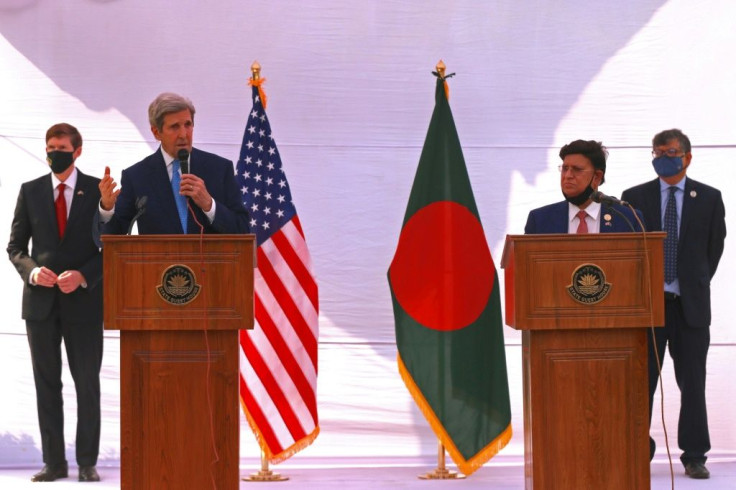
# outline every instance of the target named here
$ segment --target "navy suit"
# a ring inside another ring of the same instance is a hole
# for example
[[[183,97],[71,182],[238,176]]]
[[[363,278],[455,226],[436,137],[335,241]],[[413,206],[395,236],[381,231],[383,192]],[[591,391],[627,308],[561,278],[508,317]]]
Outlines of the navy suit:
[[[102,234],[123,234],[127,232],[131,220],[137,212],[136,200],[143,196],[147,197],[145,213],[137,220],[139,234],[183,234],[170,181],[161,150],[160,149],[143,160],[124,170],[121,177],[121,192],[116,202],[114,215],[102,228]],[[249,233],[248,214],[242,202],[242,195],[236,183],[232,162],[216,155],[193,148],[190,157],[190,172],[204,180],[208,191],[216,203],[215,218],[211,224],[203,211],[191,203],[197,219],[204,227],[204,233],[217,233],[240,234]],[[198,234],[200,230],[189,212],[186,233]]]
[[[76,460],[80,466],[94,466],[97,462],[100,434],[100,375],[103,341],[102,314],[102,256],[93,240],[89,225],[98,208],[100,198],[99,179],[85,175],[78,170],[77,182],[74,189],[64,237],[60,239],[55,211],[51,175],[47,175],[21,185],[13,220],[7,251],[23,282],[22,316],[26,323],[37,396],[37,405],[44,463],[50,466],[65,463],[64,421],[61,374],[61,342],[63,338],[77,396]],[[78,270],[85,277],[87,288],[79,287],[71,293],[62,293],[58,287],[47,287],[29,284],[29,277],[33,269],[44,265],[58,275],[67,270]],[[29,240],[33,246],[29,254]]]
[[[525,234],[568,233],[569,225],[569,205],[566,200],[556,203],[532,210],[529,214],[525,229]],[[632,230],[626,220],[610,209],[608,205],[603,204],[601,207],[600,228],[600,233],[611,232],[631,232]],[[633,214],[630,209],[623,206],[615,205],[612,207],[624,214],[629,221],[635,228],[639,232],[640,228]],[[603,219],[606,215],[610,216],[610,220]],[[639,217],[643,220],[641,213],[638,213]]]
[[[677,272],[681,296],[665,302],[665,327],[656,329],[655,337],[661,363],[668,340],[676,378],[681,394],[681,404],[678,434],[678,443],[683,452],[681,459],[684,464],[691,462],[706,462],[705,454],[710,448],[705,395],[706,361],[710,338],[709,326],[711,322],[710,283],[715,273],[723,251],[726,233],[725,210],[720,191],[705,184],[686,178],[678,239]],[[662,231],[661,191],[659,178],[624,191],[622,198],[643,211],[649,231]],[[650,339],[649,371],[650,391],[650,414],[659,376],[653,347]],[[652,439],[652,455],[655,446]]]

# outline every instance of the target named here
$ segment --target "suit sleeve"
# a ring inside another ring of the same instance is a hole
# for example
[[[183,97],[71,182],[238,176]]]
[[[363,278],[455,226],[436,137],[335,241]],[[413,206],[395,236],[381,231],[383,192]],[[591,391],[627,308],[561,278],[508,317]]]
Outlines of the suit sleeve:
[[[102,234],[116,234],[118,235],[127,233],[128,227],[136,211],[135,205],[134,186],[127,169],[122,171],[120,184],[121,188],[121,192],[115,203],[115,210],[112,218],[101,226],[101,230]],[[99,212],[98,217],[95,224],[99,218]]]
[[[631,189],[626,189],[621,196],[621,200],[628,202],[631,206],[635,208],[636,216],[638,216],[644,226],[644,231],[650,231],[654,229],[651,223],[649,223],[644,213],[641,209],[642,201]],[[630,211],[629,207],[625,208]],[[638,223],[636,228],[639,228]]]
[[[536,223],[533,212],[530,212],[528,215],[527,223],[526,223],[524,231],[525,234],[536,234]]]
[[[724,249],[724,244],[726,235],[725,208],[720,191],[718,193],[713,210],[712,221],[712,225],[710,228],[710,234],[708,246],[708,259],[710,270],[710,277],[712,279],[716,271]]]
[[[249,216],[247,211],[243,204],[241,193],[238,188],[232,168],[232,162],[228,161],[229,169],[224,172],[223,195],[218,197],[223,200],[216,199],[214,195],[213,198],[217,201],[215,216],[211,226],[219,233],[228,234],[244,234],[249,233]]]
[[[80,266],[78,270],[84,277],[87,284],[87,289],[92,289],[101,283],[103,266],[102,255],[100,249],[101,248],[95,240],[95,236],[92,232],[92,237],[86,236],[79,237],[84,245],[84,250],[89,250],[91,254],[86,262]],[[87,205],[85,214],[94,216],[98,214],[97,209],[99,205],[100,198],[98,186],[99,180],[95,179],[92,187],[94,198],[89,200]],[[89,244],[90,237],[93,243]]]
[[[636,230],[640,232],[642,231],[646,231],[649,229],[644,215],[643,212],[638,209],[634,209],[637,218],[639,219],[634,218],[636,221],[635,226]],[[644,228],[642,230],[642,224]]]
[[[11,227],[10,239],[7,248],[8,255],[11,262],[15,267],[23,280],[27,281],[32,270],[38,266],[29,253],[28,245],[30,240],[32,231],[25,201],[25,186],[22,185],[18,198]]]

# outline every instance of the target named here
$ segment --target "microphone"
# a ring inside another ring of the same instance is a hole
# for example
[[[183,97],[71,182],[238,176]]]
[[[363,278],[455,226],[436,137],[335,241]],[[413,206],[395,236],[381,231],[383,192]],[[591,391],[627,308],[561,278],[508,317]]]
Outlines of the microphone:
[[[630,204],[627,202],[619,199],[615,197],[606,195],[599,191],[595,191],[590,195],[590,199],[595,202],[600,203],[608,204],[609,206],[615,204],[624,206],[628,206]]]
[[[620,211],[612,205],[619,205],[630,208],[632,209],[628,202],[624,201],[612,196],[607,196],[599,191],[595,191],[591,194],[590,199],[595,202],[601,203],[606,205],[608,209],[620,216],[627,224],[632,232],[636,232],[637,231],[630,220]]]
[[[180,167],[182,174],[190,173],[189,166],[189,158],[190,154],[188,150],[181,148],[177,153],[177,157],[180,162]],[[199,225],[201,233],[203,233],[203,229],[202,226],[197,219],[195,212],[192,206],[198,206],[194,202],[191,197],[186,197],[187,205],[195,222]]]
[[[127,235],[130,235],[133,227],[138,218],[144,214],[146,210],[147,196],[141,196],[136,199],[135,205],[137,209],[137,211],[130,223],[128,228]]]
[[[184,149],[180,149],[177,154],[177,158],[180,162],[180,166],[182,174],[189,173],[189,158],[190,154],[188,150]]]

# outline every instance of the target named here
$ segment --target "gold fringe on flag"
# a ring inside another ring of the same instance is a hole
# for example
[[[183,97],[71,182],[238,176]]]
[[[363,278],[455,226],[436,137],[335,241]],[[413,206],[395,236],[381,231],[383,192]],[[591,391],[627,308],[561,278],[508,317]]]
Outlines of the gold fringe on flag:
[[[252,418],[241,398],[241,405],[247,421],[256,438],[259,446],[265,455],[270,464],[277,464],[283,462],[298,452],[312,444],[321,431],[318,425],[313,431],[280,452],[275,454],[270,451],[261,432],[255,422]]]
[[[436,435],[462,473],[469,475],[477,470],[509,443],[512,435],[512,427],[510,423],[496,438],[470,459],[466,460],[457,448],[453,441],[415,383],[411,375],[405,366],[400,356],[397,354],[397,359],[400,375],[415,402],[427,420]]]

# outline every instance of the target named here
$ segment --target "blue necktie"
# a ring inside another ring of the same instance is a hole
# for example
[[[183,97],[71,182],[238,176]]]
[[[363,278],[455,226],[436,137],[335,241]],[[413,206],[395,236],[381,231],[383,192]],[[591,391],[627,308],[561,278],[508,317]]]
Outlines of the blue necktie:
[[[669,284],[675,280],[677,276],[677,257],[678,235],[676,199],[675,194],[678,189],[674,186],[669,187],[669,195],[665,210],[664,225],[664,230],[667,234],[664,242],[665,282]]]
[[[179,191],[181,179],[180,174],[180,161],[176,158],[173,162],[171,185],[175,200],[179,217],[183,232],[185,235],[187,232],[187,211],[186,196],[181,195]]]

